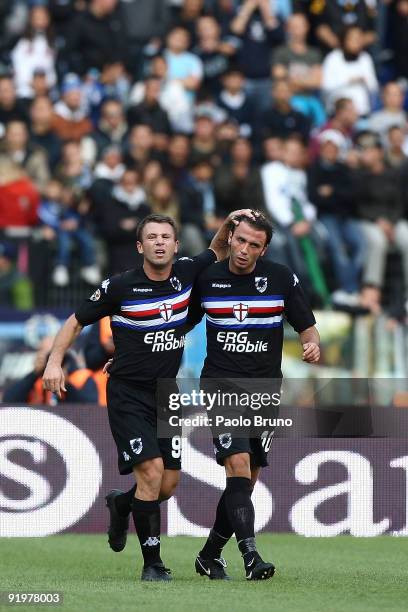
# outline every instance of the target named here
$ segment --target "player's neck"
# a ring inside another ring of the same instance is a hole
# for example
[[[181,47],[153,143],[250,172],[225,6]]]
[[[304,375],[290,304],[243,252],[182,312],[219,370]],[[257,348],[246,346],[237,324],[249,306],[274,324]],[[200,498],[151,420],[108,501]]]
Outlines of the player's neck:
[[[256,266],[256,262],[255,261],[254,265],[249,268],[244,268],[246,269],[239,268],[234,265],[231,259],[229,259],[229,269],[231,273],[238,275],[247,275],[251,274],[254,270]]]
[[[153,281],[160,281],[167,280],[170,275],[172,267],[172,261],[166,266],[162,268],[158,268],[153,266],[145,260],[143,264],[143,268],[144,272],[149,279]]]

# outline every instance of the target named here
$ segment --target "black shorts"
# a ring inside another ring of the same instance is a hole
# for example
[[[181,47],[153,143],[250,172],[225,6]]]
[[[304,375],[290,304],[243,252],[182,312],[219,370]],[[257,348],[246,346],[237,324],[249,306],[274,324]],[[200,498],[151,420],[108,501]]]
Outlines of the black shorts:
[[[156,399],[155,393],[135,388],[120,381],[111,376],[108,381],[107,388],[107,398],[108,414],[111,431],[117,447],[118,457],[118,467],[121,475],[131,474],[133,466],[152,458],[162,457],[165,469],[181,470],[181,436],[176,434],[171,438],[157,438],[157,422]]]
[[[250,457],[251,467],[264,467],[268,466],[267,456],[273,439],[273,431],[264,431],[261,436],[250,438],[243,438],[235,437],[229,432],[222,433],[213,438],[214,449],[216,461],[220,465],[224,465],[225,458],[240,453],[249,453]]]

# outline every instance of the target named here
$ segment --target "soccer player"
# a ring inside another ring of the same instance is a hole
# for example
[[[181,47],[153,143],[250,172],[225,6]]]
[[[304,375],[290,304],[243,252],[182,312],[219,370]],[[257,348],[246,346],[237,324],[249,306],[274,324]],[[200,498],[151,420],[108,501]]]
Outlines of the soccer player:
[[[100,287],[67,320],[56,336],[43,378],[45,388],[61,397],[61,392],[65,392],[64,376],[61,365],[65,353],[83,328],[106,316],[110,316],[115,350],[107,388],[108,412],[110,427],[118,450],[118,465],[120,474],[134,473],[137,484],[127,493],[116,490],[110,492],[106,499],[110,514],[109,545],[117,553],[125,548],[130,512],[132,513],[144,560],[142,580],[153,581],[167,581],[171,578],[160,557],[160,501],[171,496],[179,480],[181,448],[179,436],[169,439],[158,439],[156,427],[156,382],[158,377],[175,378],[181,361],[185,339],[185,325],[192,285],[197,275],[206,267],[227,254],[228,229],[235,215],[244,211],[237,211],[230,214],[211,242],[210,248],[193,259],[182,258],[172,263],[178,248],[177,231],[174,221],[169,217],[161,215],[149,215],[142,220],[137,229],[137,249],[143,256],[143,265],[103,281]]]
[[[197,278],[188,323],[192,326],[206,314],[207,354],[201,375],[203,385],[211,379],[228,379],[247,378],[282,379],[281,366],[284,316],[298,333],[303,349],[303,360],[315,364],[320,358],[319,339],[314,316],[296,276],[287,267],[262,258],[272,237],[272,225],[262,213],[255,218],[237,217],[240,222],[229,234],[230,258],[210,266]],[[196,572],[211,579],[228,579],[225,570],[226,564],[222,556],[222,549],[234,533],[243,558],[247,580],[267,579],[273,576],[275,569],[273,564],[264,562],[257,551],[254,530],[254,508],[251,495],[261,467],[267,466],[267,454],[271,441],[270,437],[242,438],[226,432],[213,439],[217,463],[225,467],[226,487],[218,503],[214,525],[205,544],[196,559]]]

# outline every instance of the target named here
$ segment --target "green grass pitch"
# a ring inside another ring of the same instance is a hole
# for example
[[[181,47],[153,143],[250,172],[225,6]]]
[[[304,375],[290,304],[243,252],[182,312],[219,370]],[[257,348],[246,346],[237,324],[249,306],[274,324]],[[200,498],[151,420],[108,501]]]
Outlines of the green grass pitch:
[[[233,578],[232,582],[212,582],[194,572],[194,559],[203,539],[180,537],[162,539],[163,558],[173,572],[173,582],[165,584],[143,583],[139,581],[141,563],[135,536],[131,533],[125,551],[116,554],[109,550],[105,535],[63,535],[44,538],[0,540],[0,591],[64,591],[64,605],[57,608],[64,612],[171,612],[260,612],[273,610],[287,612],[400,611],[408,609],[408,543],[406,538],[381,537],[369,539],[342,537],[321,539],[269,534],[258,536],[258,548],[265,559],[274,561],[277,571],[272,580],[247,583],[244,578],[241,559],[236,549],[235,541],[231,541],[224,552],[229,564],[228,571]],[[19,606],[0,609],[40,610],[39,606]]]

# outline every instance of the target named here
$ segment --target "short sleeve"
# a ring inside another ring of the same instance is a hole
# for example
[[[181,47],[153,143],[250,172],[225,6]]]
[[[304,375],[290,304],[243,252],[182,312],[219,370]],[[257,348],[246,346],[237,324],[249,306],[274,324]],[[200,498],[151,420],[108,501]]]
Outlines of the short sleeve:
[[[117,276],[104,280],[92,295],[81,304],[75,312],[75,316],[79,323],[83,326],[89,325],[97,321],[106,316],[111,316],[119,311],[122,297],[122,289],[121,276]]]
[[[189,279],[190,282],[194,282],[195,279],[200,273],[217,260],[217,257],[214,251],[210,249],[206,249],[206,250],[196,256],[192,258],[187,257],[183,257],[177,260],[177,265],[183,267],[183,269],[188,271]]]
[[[287,320],[297,333],[300,333],[306,329],[315,325],[316,321],[308,300],[301,286],[297,275],[288,270],[290,285],[285,300],[285,315]]]

